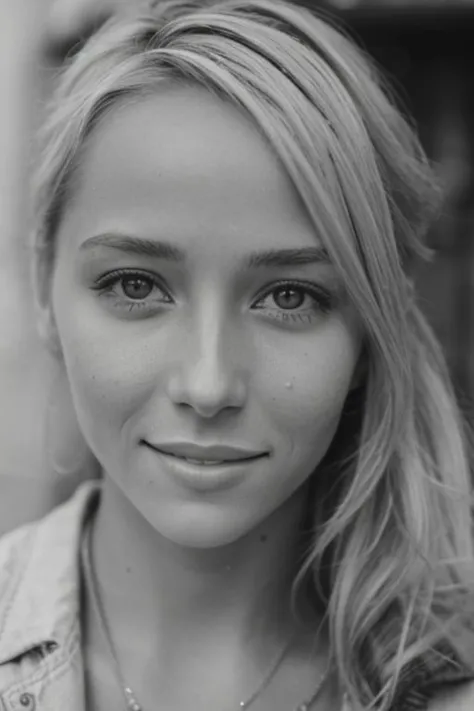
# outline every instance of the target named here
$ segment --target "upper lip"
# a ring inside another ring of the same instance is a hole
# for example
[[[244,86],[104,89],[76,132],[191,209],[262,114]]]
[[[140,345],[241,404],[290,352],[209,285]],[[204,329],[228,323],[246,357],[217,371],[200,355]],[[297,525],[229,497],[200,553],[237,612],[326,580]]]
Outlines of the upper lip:
[[[163,453],[169,454],[180,457],[206,461],[235,461],[249,459],[268,454],[268,452],[245,448],[220,444],[203,446],[187,442],[172,442],[170,443],[148,443],[155,449]]]

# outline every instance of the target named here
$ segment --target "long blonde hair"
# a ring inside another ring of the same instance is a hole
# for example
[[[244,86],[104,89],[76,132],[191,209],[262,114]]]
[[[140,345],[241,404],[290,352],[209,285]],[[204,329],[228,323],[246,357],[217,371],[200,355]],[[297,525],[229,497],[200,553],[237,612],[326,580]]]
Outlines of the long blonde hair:
[[[455,402],[441,350],[418,305],[410,274],[413,260],[426,254],[423,239],[439,197],[430,167],[411,127],[393,105],[368,59],[339,31],[309,11],[278,0],[174,0],[149,4],[139,13],[121,16],[107,23],[74,58],[62,76],[42,138],[43,151],[38,175],[35,245],[37,262],[45,269],[53,269],[56,232],[75,181],[81,154],[91,130],[119,103],[157,91],[161,82],[197,83],[248,112],[287,170],[365,326],[366,375],[360,388],[348,398],[338,434],[314,481],[311,504],[312,539],[294,589],[310,579],[315,596],[323,602],[329,622],[332,662],[355,707],[388,709],[395,697],[402,672],[439,649],[456,652],[455,627],[472,595],[474,563],[471,523],[471,488],[463,423]]]

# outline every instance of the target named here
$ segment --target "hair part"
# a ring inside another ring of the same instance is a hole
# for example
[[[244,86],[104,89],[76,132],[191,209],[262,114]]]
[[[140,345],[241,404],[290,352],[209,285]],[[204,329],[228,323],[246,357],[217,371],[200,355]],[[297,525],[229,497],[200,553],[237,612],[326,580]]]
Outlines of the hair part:
[[[37,178],[35,260],[45,274],[54,269],[55,239],[62,217],[80,176],[81,158],[93,129],[123,102],[140,100],[170,84],[199,85],[249,114],[286,169],[364,324],[367,373],[362,386],[348,399],[338,435],[313,481],[312,542],[294,590],[310,577],[329,618],[332,661],[353,703],[387,711],[396,693],[403,670],[444,643],[455,653],[456,643],[451,632],[472,592],[474,561],[471,532],[471,492],[463,422],[454,398],[441,349],[416,302],[410,271],[414,259],[428,255],[422,239],[438,205],[439,193],[428,162],[413,131],[381,87],[380,77],[363,53],[340,32],[309,11],[278,0],[175,0],[150,4],[141,14],[120,16],[105,24],[64,71],[41,140],[44,148]]]

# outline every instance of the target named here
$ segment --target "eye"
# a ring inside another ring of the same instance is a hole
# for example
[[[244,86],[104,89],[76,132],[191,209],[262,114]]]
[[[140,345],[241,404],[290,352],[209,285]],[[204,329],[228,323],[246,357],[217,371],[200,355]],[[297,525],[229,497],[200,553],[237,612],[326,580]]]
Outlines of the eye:
[[[289,286],[281,286],[273,292],[272,298],[279,308],[291,310],[300,308],[304,302],[306,294],[303,289],[298,287],[296,288]]]
[[[98,279],[92,289],[99,292],[101,296],[114,300],[112,306],[116,308],[125,308],[131,311],[136,308],[147,309],[161,305],[173,303],[173,300],[159,277],[153,273],[128,269],[120,269],[106,274]]]
[[[121,277],[120,284],[122,289],[126,297],[128,298],[140,300],[144,299],[152,293],[154,286],[153,281],[147,277],[144,277],[140,275],[129,275],[131,276]]]
[[[323,287],[309,282],[293,282],[287,281],[273,285],[271,289],[267,289],[254,305],[253,309],[268,311],[270,316],[284,320],[292,315],[296,317],[305,317],[308,321],[313,316],[330,312],[335,304],[333,294]]]

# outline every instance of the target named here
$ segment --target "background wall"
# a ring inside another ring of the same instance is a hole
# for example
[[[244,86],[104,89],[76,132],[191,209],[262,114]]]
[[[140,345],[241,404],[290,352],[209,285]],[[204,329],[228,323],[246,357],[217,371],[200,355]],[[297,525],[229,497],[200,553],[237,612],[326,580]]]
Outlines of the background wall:
[[[423,307],[444,345],[459,398],[473,421],[472,401],[474,394],[474,100],[473,70],[474,6],[473,1],[421,2],[414,1],[407,3],[369,3],[354,5],[341,14],[353,34],[380,64],[410,114],[414,117],[424,147],[436,164],[446,188],[446,201],[442,215],[428,236],[428,242],[435,252],[435,259],[429,265],[419,265],[416,281]]]

